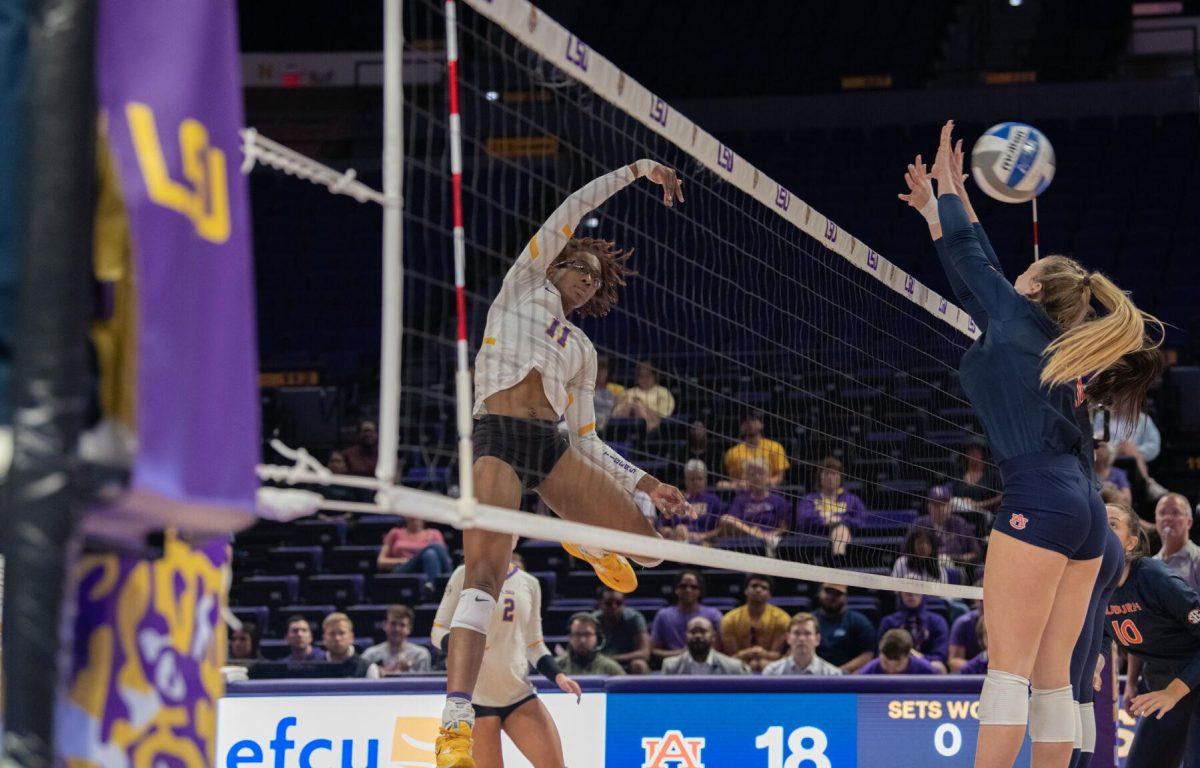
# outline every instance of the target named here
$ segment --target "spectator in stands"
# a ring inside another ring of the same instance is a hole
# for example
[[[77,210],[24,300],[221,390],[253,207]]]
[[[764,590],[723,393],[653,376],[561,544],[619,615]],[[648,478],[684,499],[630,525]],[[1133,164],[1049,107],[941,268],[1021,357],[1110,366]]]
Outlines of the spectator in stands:
[[[945,485],[936,485],[929,489],[926,502],[926,514],[916,519],[912,527],[930,529],[937,538],[937,549],[940,555],[945,556],[954,561],[972,563],[978,561],[981,553],[980,540],[974,536],[974,528],[962,518],[951,511],[952,489]]]
[[[782,537],[789,529],[791,522],[791,507],[783,497],[771,490],[769,482],[769,469],[765,461],[751,458],[742,465],[746,484],[746,490],[738,492],[731,503],[728,513],[721,517],[717,530],[719,536],[749,536],[762,540],[766,545],[768,556],[774,556],[775,548]]]
[[[346,668],[344,677],[367,678],[378,678],[380,674],[379,667],[356,653],[353,623],[345,613],[335,612],[326,616],[322,623],[324,645],[328,662],[344,664]]]
[[[609,382],[609,358],[605,355],[598,355],[597,360],[597,370],[593,400],[595,411],[597,432],[603,432],[612,414],[619,397],[624,391],[623,387]]]
[[[1132,493],[1130,481],[1124,470],[1113,466],[1113,459],[1112,450],[1108,443],[1096,443],[1094,451],[1094,470],[1095,476],[1101,487],[1110,486],[1116,491],[1118,497],[1125,506],[1132,506]]]
[[[985,623],[982,617],[976,620],[975,630],[980,646],[980,651],[957,669],[960,674],[981,675],[986,675],[988,670],[987,636]]]
[[[912,637],[903,629],[892,629],[884,633],[879,643],[879,657],[871,661],[860,670],[858,674],[882,674],[897,675],[936,674],[936,670],[923,658],[915,653]]]
[[[891,629],[902,628],[907,632],[917,652],[938,672],[943,674],[947,673],[948,642],[949,632],[946,620],[926,607],[924,595],[908,592],[899,592],[899,610],[885,617],[881,621],[879,629],[881,637]]]
[[[1200,592],[1200,547],[1191,541],[1189,535],[1193,523],[1191,506],[1186,497],[1178,493],[1169,493],[1158,500],[1155,512],[1155,526],[1162,542],[1162,547],[1154,557],[1164,562],[1171,571],[1177,575],[1195,591]]]
[[[684,490],[690,510],[694,517],[672,520],[666,517],[660,518],[660,531],[664,537],[675,540],[694,542],[705,541],[712,536],[724,512],[724,506],[720,498],[709,490],[707,467],[701,459],[691,459],[686,462]]]
[[[766,676],[803,675],[826,676],[838,676],[843,674],[842,670],[818,656],[815,652],[821,641],[816,617],[806,612],[800,612],[791,618],[787,636],[790,654],[769,664],[761,672]]]
[[[242,622],[242,627],[230,630],[228,645],[228,662],[232,664],[237,663],[244,664],[262,659],[259,647],[259,628],[255,622]]]
[[[325,661],[327,657],[324,651],[313,647],[313,634],[310,624],[303,616],[293,615],[288,620],[285,639],[289,648],[288,660],[300,662],[313,661]]]
[[[307,487],[320,494],[327,499],[335,501],[346,501],[359,502],[368,500],[369,494],[360,489],[335,485],[313,484]],[[353,474],[350,469],[344,454],[340,451],[332,451],[326,463],[327,468],[334,474],[343,475]],[[349,521],[352,517],[352,513],[321,510],[317,515],[323,519],[333,521]]]
[[[983,649],[978,633],[978,628],[981,624],[984,609],[983,602],[979,601],[973,609],[956,619],[951,626],[949,640],[947,665],[949,672],[958,672],[970,660],[979,654]]]
[[[1002,493],[997,492],[1003,486],[997,469],[987,460],[987,443],[980,438],[971,438],[963,448],[962,459],[962,473],[952,484],[952,492],[955,502],[980,512],[989,513],[997,507],[1002,498]]]
[[[380,552],[377,557],[377,569],[381,572],[392,571],[398,573],[423,573],[425,577],[425,586],[431,589],[438,576],[449,574],[453,569],[450,554],[441,531],[425,527],[425,521],[411,516],[405,519],[405,528],[394,527],[385,534]]]
[[[1148,464],[1156,459],[1161,451],[1161,435],[1152,418],[1147,413],[1141,413],[1134,425],[1116,417],[1112,417],[1107,427],[1107,433],[1114,452],[1114,460],[1119,462],[1123,460],[1134,470],[1144,495],[1152,500],[1156,500],[1166,494],[1167,490],[1154,480],[1149,473]],[[1105,428],[1106,411],[1097,411],[1093,417],[1094,434],[1100,435]],[[1138,504],[1142,501],[1143,493],[1133,493]]]
[[[625,674],[624,670],[618,662],[598,651],[601,633],[599,621],[591,614],[585,612],[572,615],[568,625],[568,649],[557,657],[556,661],[561,672],[569,676],[586,675],[599,675],[612,676]]]
[[[701,460],[709,471],[722,472],[724,465],[723,460],[724,452],[711,437],[708,429],[703,420],[695,420],[690,424],[687,441],[680,451],[676,453],[676,463],[685,466],[692,460]]]
[[[893,564],[892,575],[897,577],[944,583],[948,583],[948,574],[945,566],[941,560],[938,547],[938,538],[931,529],[913,526],[907,534],[903,547],[903,553]]]
[[[646,674],[650,673],[651,643],[645,619],[641,612],[624,606],[625,595],[609,588],[602,588],[599,599],[599,608],[593,614],[604,637],[600,652],[617,662],[630,674]]]
[[[804,496],[798,503],[796,513],[796,530],[815,534],[824,533],[830,537],[834,565],[846,565],[836,561],[844,557],[853,533],[867,521],[867,512],[860,497],[842,487],[843,466],[840,460],[830,456],[821,461],[817,481],[817,490]]]
[[[713,622],[707,616],[695,616],[686,623],[686,651],[664,660],[662,670],[663,675],[740,675],[749,673],[747,667],[740,661],[717,651],[713,647],[716,635]]]
[[[748,574],[744,581],[743,593],[747,602],[728,612],[722,619],[720,625],[721,646],[727,653],[743,662],[754,672],[759,672],[770,663],[780,659],[786,646],[790,622],[788,614],[778,607],[770,604],[774,582],[768,575]]]
[[[853,673],[872,659],[875,642],[875,630],[869,619],[857,612],[846,608],[847,586],[839,584],[823,583],[818,598],[820,607],[814,614],[818,623],[819,644],[818,654],[847,673]]]
[[[644,421],[648,432],[658,428],[663,418],[669,417],[675,410],[675,400],[670,391],[658,382],[657,374],[650,361],[642,360],[635,365],[635,385],[626,389],[618,399],[612,413],[614,418],[638,418]]]
[[[363,419],[358,422],[357,433],[357,442],[341,451],[346,462],[350,474],[374,477],[378,456],[378,430],[377,423],[370,419]]]
[[[413,626],[414,616],[412,609],[405,605],[393,605],[388,608],[384,625],[386,641],[368,648],[362,655],[363,659],[379,666],[381,674],[385,676],[396,675],[409,672],[428,672],[432,670],[431,655],[428,649],[408,641]]]
[[[652,657],[660,661],[680,654],[687,643],[687,627],[690,620],[698,615],[708,619],[712,626],[719,626],[722,616],[720,610],[699,604],[704,595],[704,583],[701,575],[697,571],[685,570],[680,573],[675,582],[674,589],[677,600],[676,604],[660,610],[655,616],[651,629]]]
[[[764,462],[768,468],[768,481],[771,486],[782,484],[783,474],[791,467],[785,451],[781,444],[764,436],[763,419],[761,413],[751,412],[742,418],[740,428],[741,442],[729,449],[726,453],[724,459],[725,472],[730,480],[719,483],[723,487],[746,488],[745,464],[752,459],[758,459]]]

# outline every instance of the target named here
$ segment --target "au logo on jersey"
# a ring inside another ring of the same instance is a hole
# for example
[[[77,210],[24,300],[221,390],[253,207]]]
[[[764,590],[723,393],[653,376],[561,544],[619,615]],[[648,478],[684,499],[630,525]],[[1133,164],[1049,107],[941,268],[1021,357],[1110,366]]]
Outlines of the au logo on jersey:
[[[1028,523],[1028,518],[1020,513],[1013,513],[1010,518],[1009,522],[1011,527],[1016,530],[1024,530]]]
[[[645,761],[640,768],[704,768],[701,754],[706,742],[705,737],[685,738],[679,730],[669,730],[661,737],[646,737],[642,739],[642,746],[645,751]]]

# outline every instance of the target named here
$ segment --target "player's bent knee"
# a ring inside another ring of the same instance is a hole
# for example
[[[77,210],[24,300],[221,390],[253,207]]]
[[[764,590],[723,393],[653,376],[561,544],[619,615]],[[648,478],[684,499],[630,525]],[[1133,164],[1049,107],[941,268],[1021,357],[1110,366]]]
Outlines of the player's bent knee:
[[[984,682],[979,702],[979,721],[981,725],[1027,725],[1030,712],[1028,687],[1029,679],[996,669],[989,669]]]
[[[492,595],[480,589],[471,588],[463,591],[460,596],[451,623],[451,629],[458,628],[465,628],[486,635],[497,601]]]
[[[1097,730],[1093,701],[1080,704],[1080,713],[1082,724],[1081,751],[1092,754],[1095,750]]]
[[[1030,737],[1032,742],[1071,743],[1075,742],[1075,727],[1078,710],[1072,696],[1072,689],[1070,685],[1052,689],[1033,689],[1029,702],[1028,716]]]

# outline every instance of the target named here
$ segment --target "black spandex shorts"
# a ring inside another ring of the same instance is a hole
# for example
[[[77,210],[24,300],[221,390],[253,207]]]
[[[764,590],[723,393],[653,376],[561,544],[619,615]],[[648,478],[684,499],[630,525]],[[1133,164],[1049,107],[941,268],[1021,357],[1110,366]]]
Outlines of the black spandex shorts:
[[[509,465],[517,474],[525,490],[535,490],[546,477],[569,447],[569,439],[557,429],[557,425],[547,421],[491,415],[485,415],[474,422],[473,435],[474,455],[476,459],[486,456],[495,457]]]
[[[512,704],[500,707],[490,707],[477,704],[473,706],[476,718],[489,717],[498,717],[502,723],[510,715],[520,707],[526,703],[537,698],[537,694],[529,694],[529,695]]]

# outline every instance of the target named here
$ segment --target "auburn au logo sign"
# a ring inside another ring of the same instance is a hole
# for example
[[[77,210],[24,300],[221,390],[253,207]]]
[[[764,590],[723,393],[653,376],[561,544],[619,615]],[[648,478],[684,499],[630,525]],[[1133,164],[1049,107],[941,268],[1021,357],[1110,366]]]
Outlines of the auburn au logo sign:
[[[705,738],[685,738],[679,730],[670,730],[661,737],[647,737],[642,739],[642,746],[645,751],[645,760],[641,768],[704,768],[701,754],[705,744]]]

